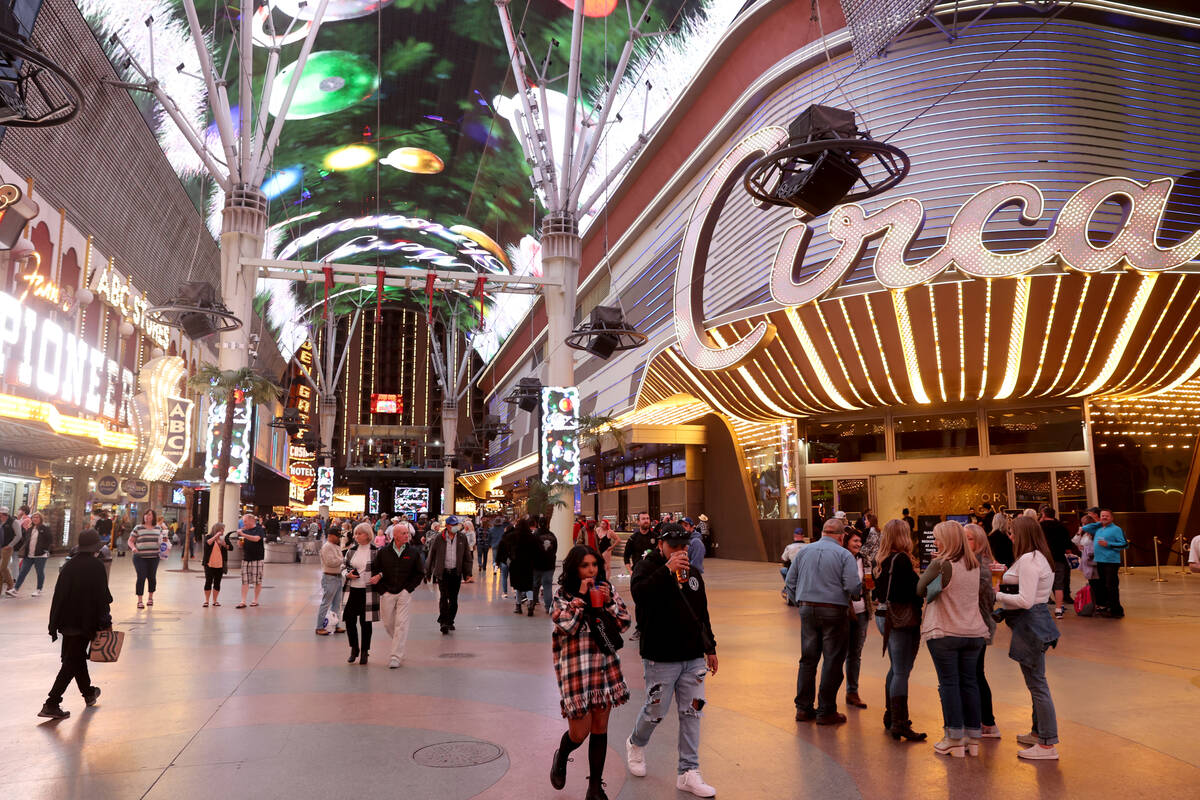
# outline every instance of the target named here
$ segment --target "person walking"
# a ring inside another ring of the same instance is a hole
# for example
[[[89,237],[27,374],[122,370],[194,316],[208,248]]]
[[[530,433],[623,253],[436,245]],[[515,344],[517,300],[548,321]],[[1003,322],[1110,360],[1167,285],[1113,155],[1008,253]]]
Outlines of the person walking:
[[[523,611],[523,603],[528,602],[528,616],[534,616],[534,570],[541,546],[532,530],[535,521],[527,517],[518,521],[509,550],[510,559],[509,572],[509,579],[515,594],[516,601],[514,613],[519,614]]]
[[[425,570],[420,548],[410,544],[415,528],[406,520],[401,520],[392,527],[391,541],[376,554],[375,566],[381,578],[376,588],[379,595],[382,620],[392,642],[389,658],[389,669],[399,668],[404,661],[413,594],[423,581]]]
[[[705,556],[705,550],[700,531],[694,524],[690,517],[686,517],[681,520],[681,524],[689,535],[688,550],[690,569],[703,574],[703,564]]]
[[[477,539],[476,530],[473,521],[468,517],[460,517],[463,528],[462,533],[468,544],[468,558],[474,561],[476,557],[475,553],[477,545]],[[474,579],[471,574],[467,574],[463,579],[463,583],[472,583]]]
[[[36,590],[30,594],[33,598],[42,595],[45,578],[45,566],[51,551],[52,537],[41,512],[36,511],[21,520],[22,537],[16,551],[21,560],[14,588],[10,595],[15,597],[19,591],[31,569],[36,570]]]
[[[993,560],[988,539],[982,527],[974,522],[964,526],[964,532],[967,537],[968,543],[979,561],[980,579],[979,603],[980,613],[988,631],[984,646],[980,651],[976,675],[980,698],[981,738],[997,739],[1001,737],[995,718],[992,694],[985,672],[985,659],[988,645],[993,644],[997,623],[992,613],[995,606],[996,591],[993,586]]]
[[[533,578],[534,592],[529,612],[531,617],[538,600],[538,591],[540,587],[542,602],[548,615],[552,613],[553,592],[552,585],[557,559],[557,539],[549,528],[548,521],[540,517],[535,537],[537,542],[534,558],[534,571]],[[603,557],[602,554],[600,566],[603,572]],[[606,570],[603,575],[608,576]]]
[[[866,710],[867,705],[859,695],[859,681],[861,670],[862,654],[873,609],[870,608],[870,591],[873,587],[873,578],[869,561],[863,555],[863,535],[856,530],[847,530],[844,540],[844,547],[854,557],[859,580],[863,587],[861,599],[852,600],[850,606],[848,646],[845,662],[846,690],[846,705]]]
[[[111,628],[110,606],[112,601],[105,568],[96,555],[101,547],[99,532],[89,528],[80,534],[76,548],[76,556],[68,560],[59,573],[50,607],[48,630],[52,642],[62,635],[61,666],[38,716],[58,720],[68,718],[71,714],[60,706],[70,682],[75,682],[87,706],[94,706],[101,693],[100,688],[92,685],[88,667],[88,646],[97,632]]]
[[[11,563],[15,545],[19,544],[21,540],[15,520],[10,516],[10,509],[6,506],[0,506],[0,587],[5,595],[15,596],[15,581],[11,569]]]
[[[1040,508],[1039,522],[1051,554],[1054,573],[1053,595],[1055,604],[1055,619],[1062,619],[1064,615],[1064,602],[1071,602],[1070,583],[1071,569],[1067,559],[1068,552],[1076,552],[1069,530],[1057,518],[1055,509],[1047,504]]]
[[[877,605],[874,617],[890,661],[885,683],[885,709],[883,724],[894,740],[925,741],[926,733],[913,731],[909,711],[909,678],[919,649],[922,600],[917,593],[918,582],[916,548],[911,529],[905,519],[893,519],[885,524],[881,536],[873,593]]]
[[[516,525],[510,525],[505,528],[497,544],[493,562],[498,565],[500,576],[501,598],[507,600],[509,589],[510,567],[513,550],[513,542],[516,535]]]
[[[1017,741],[1029,747],[1018,752],[1018,757],[1029,760],[1057,760],[1059,756],[1056,746],[1058,739],[1056,714],[1045,671],[1045,652],[1056,645],[1060,634],[1046,606],[1054,583],[1054,572],[1051,552],[1041,527],[1032,519],[1018,518],[1013,525],[1013,541],[1016,560],[1001,578],[1002,591],[997,597],[1006,623],[1012,629],[1009,656],[1019,664],[1032,701],[1032,723],[1030,733],[1017,736]]]
[[[1098,580],[1092,591],[1100,590],[1095,597],[1096,615],[1119,619],[1125,615],[1120,599],[1119,572],[1121,561],[1121,551],[1127,547],[1127,541],[1121,528],[1114,523],[1111,509],[1100,509],[1097,522],[1087,523],[1082,528],[1093,536],[1093,558],[1098,574]]]
[[[342,604],[350,649],[350,655],[346,663],[353,663],[357,658],[362,666],[367,664],[372,635],[372,623],[380,619],[380,603],[376,588],[382,578],[375,566],[378,550],[372,542],[372,529],[368,523],[360,523],[354,530],[354,543],[348,548],[343,561],[344,580]]]
[[[552,645],[562,715],[569,723],[553,755],[550,777],[552,787],[560,790],[564,787],[569,757],[588,738],[589,785],[585,800],[607,800],[602,779],[607,750],[608,719],[612,709],[628,701],[630,694],[622,673],[615,635],[627,631],[631,620],[630,613],[601,568],[602,559],[594,549],[576,545],[565,557],[558,589],[553,597],[552,623]]]
[[[961,758],[968,753],[977,755],[981,730],[979,689],[977,683],[978,660],[989,630],[981,618],[979,603],[981,585],[978,560],[968,544],[962,527],[957,521],[943,521],[933,528],[937,554],[918,582],[917,593],[929,600],[921,627],[921,635],[931,655],[938,678],[945,735],[934,747],[937,754]]]
[[[321,585],[322,597],[317,614],[315,631],[316,635],[330,635],[327,622],[328,615],[331,609],[340,620],[342,608],[342,594],[343,582],[342,573],[343,555],[340,548],[340,534],[338,530],[330,529],[326,536],[326,540],[322,545],[319,553],[322,569]],[[335,623],[335,629],[344,630],[344,623]]]
[[[462,578],[471,575],[471,562],[468,557],[467,539],[462,535],[462,525],[457,516],[451,515],[446,520],[443,529],[434,537],[429,553],[427,572],[439,588],[439,612],[438,621],[442,635],[446,635],[455,629],[455,622],[458,610],[458,599]]]
[[[228,545],[225,535],[226,524],[218,522],[212,526],[208,536],[204,540],[202,551],[202,558],[204,569],[204,592],[205,600],[202,607],[207,608],[211,604],[215,607],[219,607],[219,594],[223,576],[227,570],[227,553]]]
[[[143,522],[132,529],[128,538],[128,547],[132,553],[136,576],[135,589],[138,610],[154,604],[154,596],[157,586],[157,573],[164,540],[163,532],[159,526],[156,513],[153,509],[148,509],[143,515]],[[143,593],[148,588],[147,602],[143,603]]]
[[[506,521],[504,517],[496,516],[487,531],[488,541],[488,547],[491,551],[493,572],[501,572],[498,555],[498,549],[506,528]],[[486,568],[486,553],[481,558],[481,569]],[[505,585],[502,589],[506,596],[507,590],[507,582],[505,576]]]
[[[245,608],[249,587],[254,586],[254,599],[248,604],[253,608],[259,605],[263,580],[263,565],[265,557],[265,531],[253,514],[247,514],[242,517],[242,529],[239,535],[243,554],[241,590],[241,601],[235,608]]]
[[[686,549],[690,537],[679,524],[665,524],[655,548],[637,563],[632,576],[630,590],[636,605],[636,618],[641,635],[638,641],[643,664],[646,699],[636,719],[633,731],[626,743],[627,766],[631,774],[640,777],[647,773],[644,749],[654,731],[665,715],[674,695],[679,717],[678,759],[676,788],[700,797],[714,797],[717,791],[702,780],[699,761],[700,727],[705,699],[704,692],[706,673],[716,674],[718,667],[715,638],[711,626],[703,575],[690,573]]]
[[[847,717],[837,711],[836,697],[842,682],[848,647],[850,601],[861,597],[862,585],[855,559],[841,544],[846,530],[843,520],[835,518],[824,522],[821,538],[798,552],[791,564],[786,581],[788,592],[798,606],[801,623],[801,657],[797,674],[796,721],[815,721],[823,726],[844,723]],[[819,694],[817,688],[817,667],[823,658]]]
[[[612,554],[619,539],[608,519],[601,519],[597,524],[596,532],[597,540],[597,550],[600,554],[603,562],[602,566],[606,576],[611,575],[611,564]]]
[[[630,536],[625,544],[623,559],[631,574],[645,554],[655,548],[655,540],[652,534],[652,524],[650,515],[646,510],[637,514],[637,528]]]

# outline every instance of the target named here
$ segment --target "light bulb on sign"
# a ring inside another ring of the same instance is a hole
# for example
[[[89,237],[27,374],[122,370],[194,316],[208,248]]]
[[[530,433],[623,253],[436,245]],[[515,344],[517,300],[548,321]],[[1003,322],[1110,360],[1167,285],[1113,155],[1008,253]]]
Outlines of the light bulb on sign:
[[[122,337],[126,338],[132,335],[135,331],[134,326],[127,320],[122,322],[119,328],[119,333]]]

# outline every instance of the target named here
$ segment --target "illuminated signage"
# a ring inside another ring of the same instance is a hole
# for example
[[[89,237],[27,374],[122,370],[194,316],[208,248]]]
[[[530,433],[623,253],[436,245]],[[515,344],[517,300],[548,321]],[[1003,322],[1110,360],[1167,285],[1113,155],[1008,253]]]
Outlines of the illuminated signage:
[[[1128,178],[1112,177],[1095,181],[1079,189],[1063,204],[1043,241],[1020,252],[996,252],[983,241],[985,224],[1001,209],[1016,204],[1024,226],[1036,224],[1044,213],[1044,196],[1035,185],[1021,181],[997,183],[973,195],[956,213],[941,248],[923,260],[910,263],[905,256],[927,220],[922,202],[913,198],[900,199],[871,214],[857,204],[842,205],[829,212],[826,224],[829,235],[840,247],[822,268],[798,283],[792,277],[803,272],[803,261],[814,230],[802,221],[785,230],[771,268],[771,292],[775,301],[788,308],[817,302],[835,289],[856,269],[874,240],[873,272],[882,287],[899,291],[929,282],[951,268],[966,276],[988,279],[1017,277],[1048,265],[1089,274],[1126,268],[1151,275],[1180,267],[1200,254],[1200,230],[1172,247],[1161,247],[1156,243],[1174,180],[1165,178],[1143,183]],[[740,179],[747,161],[772,151],[789,141],[785,129],[770,126],[754,133],[735,146],[719,163],[702,188],[685,231],[674,289],[675,329],[681,354],[691,365],[703,370],[720,370],[740,365],[772,342],[775,327],[762,320],[734,343],[715,342],[704,329],[703,310],[704,273],[713,229],[731,191]],[[1116,197],[1129,208],[1123,226],[1109,242],[1098,246],[1089,239],[1089,225],[1099,209]]]
[[[300,424],[295,436],[300,439],[309,433],[313,416],[316,410],[315,393],[309,378],[314,361],[312,342],[307,340],[295,351],[287,406],[297,410]],[[291,482],[288,496],[299,501],[304,501],[306,493],[316,482],[315,455],[304,446],[289,439],[288,454],[288,472]]]
[[[541,398],[541,480],[548,485],[577,485],[580,480],[580,454],[578,438],[578,421],[579,393],[577,387],[543,387]]]
[[[135,502],[140,502],[146,499],[149,494],[149,485],[146,481],[138,479],[126,479],[121,483],[121,488],[125,495]]]
[[[488,490],[488,499],[506,499],[506,490],[502,488],[498,489],[494,489]]]
[[[292,485],[298,487],[302,492],[312,487],[316,479],[316,472],[311,462],[293,460],[289,467],[289,475]]]
[[[317,504],[320,506],[327,506],[331,504],[333,500],[334,468],[327,466],[317,467]]]
[[[368,491],[368,513],[374,515],[379,513],[380,501],[380,490],[371,487]]]
[[[172,496],[171,505],[182,506],[186,505],[186,494],[184,488],[180,487],[174,487],[172,490]]]
[[[116,477],[111,475],[105,475],[97,479],[95,494],[102,499],[115,499],[119,496],[120,484]]]
[[[140,374],[140,384],[144,390],[137,398],[137,407],[141,423],[141,433],[146,446],[145,454],[139,474],[142,479],[154,481],[170,481],[187,457],[191,446],[190,441],[192,401],[174,395],[186,371],[186,364],[182,358],[175,356],[160,356],[145,363]]]
[[[168,397],[166,412],[166,437],[162,452],[163,456],[178,467],[182,464],[189,451],[190,445],[190,421],[192,406],[192,401],[178,397]]]
[[[69,312],[74,295],[73,289],[69,287],[65,289],[50,281],[39,272],[41,259],[40,255],[36,251],[32,254],[36,261],[34,271],[20,275],[18,281],[27,285],[19,299],[23,302],[30,297],[43,300],[65,312]]]
[[[429,509],[430,491],[428,487],[416,487],[396,486],[394,492],[394,512],[410,515],[421,513],[428,513]]]
[[[95,292],[124,317],[128,318],[135,327],[140,329],[161,348],[166,349],[170,346],[169,331],[167,326],[150,318],[148,312],[152,305],[143,293],[137,291],[129,278],[117,271],[110,260],[106,267],[96,278]]]
[[[371,394],[370,409],[371,413],[379,413],[396,414],[403,413],[403,396],[396,394]]]
[[[230,447],[230,467],[227,482],[244,485],[249,480],[251,456],[250,432],[252,415],[248,403],[235,400],[235,406]],[[210,406],[206,428],[206,453],[205,480],[212,484],[219,481],[219,461],[222,450],[222,429],[225,420],[226,406],[225,402],[215,402]]]
[[[0,375],[7,376],[9,381],[27,387],[49,400],[70,405],[110,420],[124,427],[131,427],[133,419],[132,401],[134,386],[134,374],[73,333],[74,323],[66,328],[5,292],[0,291]]]

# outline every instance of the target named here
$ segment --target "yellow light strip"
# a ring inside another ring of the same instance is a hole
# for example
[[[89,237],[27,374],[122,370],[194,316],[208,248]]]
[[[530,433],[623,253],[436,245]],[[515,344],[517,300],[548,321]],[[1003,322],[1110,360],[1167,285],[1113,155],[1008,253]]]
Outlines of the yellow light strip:
[[[679,358],[672,347],[665,351],[677,367],[681,371],[689,378],[690,386],[703,395],[703,399],[712,407],[731,418],[742,418],[733,413],[722,404],[716,400],[715,395],[711,394],[701,381],[687,366],[684,360]]]
[[[737,371],[747,382],[751,390],[764,405],[784,418],[792,418],[796,412],[784,409],[774,403],[745,366],[738,366]],[[730,346],[714,327],[707,332],[722,349]]]
[[[1143,273],[1136,295],[1127,312],[1119,333],[1109,351],[1104,368],[1094,382],[1073,396],[1084,397],[1093,394],[1103,386],[1116,370],[1127,348],[1135,327],[1139,321],[1158,278],[1158,273]]]
[[[817,351],[799,318],[794,307],[787,307],[785,313],[799,341],[810,366],[816,374],[821,388],[835,405],[846,410],[861,410],[847,401],[833,388],[831,380]]]
[[[990,326],[992,291],[992,281],[989,277],[986,281],[985,307],[984,314],[985,321],[983,341],[982,376],[977,399],[981,399],[985,396],[987,387],[990,350]]]
[[[788,416],[794,416],[808,412],[814,412],[818,410],[812,403],[801,398],[795,387],[799,383],[783,379],[782,370],[772,351],[772,347],[768,346],[762,350],[776,371],[779,382],[785,386],[795,402],[797,410]],[[799,369],[791,358],[786,348],[780,348],[788,357],[796,371],[797,375],[800,375]],[[769,379],[765,372],[760,369],[765,381]],[[780,393],[780,399],[784,399],[781,391]]]
[[[1137,397],[1167,392],[1177,387],[1195,374],[1200,357],[1189,369],[1180,374],[1184,377],[1178,377],[1166,385],[1160,388],[1151,387],[1147,392],[1131,393],[1121,396],[1130,397]],[[1187,345],[1176,358],[1167,374],[1174,373],[1176,368],[1182,360],[1185,353],[1191,350],[1192,346],[1200,334],[1200,328],[1197,328],[1193,333]]]
[[[869,318],[876,344],[880,354],[885,378],[892,393],[896,404],[901,404],[903,401],[892,379],[881,337],[879,331],[871,303],[868,296],[863,297],[867,309]]]
[[[1013,310],[1013,319],[1010,326],[1008,355],[1003,381],[995,399],[1006,399],[1012,396],[1015,389],[1020,369],[1031,283],[1030,278],[1024,276],[1017,279],[1016,293]]]
[[[1140,383],[1147,381],[1153,376],[1166,354],[1171,348],[1182,327],[1177,325],[1172,333],[1165,346],[1160,349],[1154,363],[1147,372]],[[1178,316],[1170,315],[1171,320],[1186,320],[1191,314],[1200,298],[1200,293],[1193,295],[1191,303],[1185,313]],[[1164,313],[1159,316],[1158,325],[1168,318],[1171,304],[1169,300],[1164,309]],[[1181,274],[1175,290],[1176,293],[1189,276]],[[1148,348],[1153,338],[1153,333],[1147,340],[1146,347]],[[1128,383],[1128,376],[1122,384]]]
[[[898,324],[903,355],[910,387],[916,402],[922,404],[928,404],[932,402],[925,392],[921,378],[915,350],[915,342],[912,334],[908,303],[903,291],[891,291],[890,295]]]
[[[1076,377],[1065,390],[1068,396],[1078,396],[1068,394],[1076,389],[1083,371],[1092,363],[1092,357],[1102,329],[1112,305],[1117,287],[1120,282],[1118,279],[1114,279],[1101,313],[1101,317],[1095,327],[1093,335],[1083,362],[1083,368]]]
[[[821,307],[821,302],[814,303],[814,308],[821,323],[834,354],[842,374],[851,392],[860,406],[868,405],[857,391],[854,383],[851,379],[846,365],[843,360],[839,349]],[[850,328],[848,322],[845,327]]]
[[[1048,396],[1052,390],[1058,383],[1064,373],[1073,343],[1082,311],[1084,307],[1092,275],[1087,273],[1084,278],[1084,282],[1079,301],[1076,305],[1076,308],[1065,349],[1063,350],[1059,370],[1052,382],[1042,394]]]
[[[866,382],[867,387],[875,397],[879,404],[885,404],[884,400],[876,390],[873,383],[870,379],[870,373],[853,325],[847,323],[846,328],[850,336],[861,366]],[[843,318],[848,320],[849,314],[843,298],[838,298],[837,301]]]
[[[1055,283],[1050,304],[1046,329],[1035,375],[1029,387],[1021,397],[1029,396],[1035,389],[1040,380],[1050,339],[1051,328],[1055,315],[1055,310],[1061,287],[1063,275],[1055,275]]]
[[[803,381],[803,373],[792,355],[791,348],[781,346],[780,348],[787,357],[797,377],[796,384],[802,386],[807,392],[810,399],[805,399],[801,398],[794,385],[789,385],[789,389],[797,399],[798,403],[807,410],[813,412],[817,412],[827,407],[822,404],[817,400],[816,395]]]
[[[965,336],[964,325],[965,311],[963,299],[963,282],[958,282],[957,287],[958,316],[959,356],[959,371],[960,389],[958,398],[960,402],[965,401],[965,381],[966,375]]]
[[[935,354],[935,363],[937,368],[939,388],[941,399],[944,403],[947,399],[944,377],[936,308],[936,301],[933,285],[926,284],[930,304],[933,339]]]
[[[6,418],[44,423],[56,433],[93,439],[102,446],[112,448],[133,451],[137,446],[137,437],[133,434],[110,431],[99,421],[63,415],[50,403],[12,395],[0,394],[0,415]]]

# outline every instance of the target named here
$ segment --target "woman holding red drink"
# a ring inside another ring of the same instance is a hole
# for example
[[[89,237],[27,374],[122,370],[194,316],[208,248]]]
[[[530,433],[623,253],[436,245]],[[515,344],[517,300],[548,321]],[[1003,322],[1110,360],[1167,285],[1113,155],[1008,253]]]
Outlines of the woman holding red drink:
[[[564,560],[560,584],[553,601],[551,616],[553,624],[553,651],[563,714],[569,724],[554,754],[550,778],[555,789],[563,789],[569,756],[590,735],[588,758],[590,773],[586,800],[607,800],[601,779],[607,750],[607,727],[611,709],[626,702],[630,694],[623,677],[617,652],[622,644],[620,636],[632,624],[629,611],[606,578],[602,568],[602,558],[593,548],[580,545],[571,549]]]

